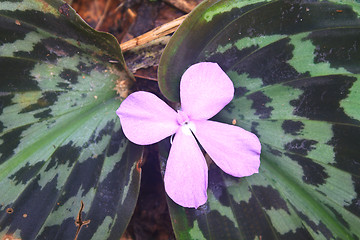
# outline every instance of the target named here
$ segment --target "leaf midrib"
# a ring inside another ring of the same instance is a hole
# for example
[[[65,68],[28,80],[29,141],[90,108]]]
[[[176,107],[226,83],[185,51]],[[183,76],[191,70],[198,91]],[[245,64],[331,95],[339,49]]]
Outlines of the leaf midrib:
[[[47,134],[38,140],[30,146],[28,146],[20,152],[14,155],[4,162],[0,167],[0,182],[6,177],[18,166],[30,156],[34,154],[45,145],[60,136],[64,136],[65,139],[69,137],[74,130],[80,127],[88,121],[97,113],[96,109],[102,108],[102,105],[111,104],[108,102],[115,101],[113,98],[104,102],[96,103],[90,105],[85,108],[77,114],[71,117],[68,122],[63,122],[50,130]],[[66,129],[66,131],[63,130]]]

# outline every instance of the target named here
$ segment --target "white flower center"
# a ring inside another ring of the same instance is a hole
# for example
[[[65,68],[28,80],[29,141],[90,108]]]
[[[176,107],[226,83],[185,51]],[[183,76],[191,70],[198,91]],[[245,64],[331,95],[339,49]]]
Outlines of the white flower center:
[[[180,110],[178,110],[177,121],[178,123],[181,127],[182,132],[186,135],[191,135],[196,132],[196,128],[194,123],[189,120],[189,118],[186,113]]]
[[[188,122],[181,126],[181,128],[182,132],[186,135],[193,135],[191,134],[196,132],[196,128],[194,123],[190,121],[191,122]]]

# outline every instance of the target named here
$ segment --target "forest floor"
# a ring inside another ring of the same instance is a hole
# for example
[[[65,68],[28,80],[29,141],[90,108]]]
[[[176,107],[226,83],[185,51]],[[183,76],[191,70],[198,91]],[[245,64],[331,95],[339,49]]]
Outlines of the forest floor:
[[[172,21],[190,12],[201,0],[66,0],[88,24],[96,30],[110,33],[116,37],[119,43],[124,43],[149,31],[157,27]],[[121,240],[164,240],[175,239],[168,211],[162,177],[160,171],[157,148],[155,144],[152,146],[147,146],[145,150],[147,156],[147,160],[142,167],[142,175],[140,192],[134,214]],[[138,84],[139,90],[144,90],[149,91],[161,96],[157,82],[157,71],[160,55],[164,47],[164,44],[160,49],[156,49],[157,55],[151,62],[143,66],[131,67],[138,60],[134,60],[134,54],[127,50],[123,51],[126,62],[129,67],[133,72]]]

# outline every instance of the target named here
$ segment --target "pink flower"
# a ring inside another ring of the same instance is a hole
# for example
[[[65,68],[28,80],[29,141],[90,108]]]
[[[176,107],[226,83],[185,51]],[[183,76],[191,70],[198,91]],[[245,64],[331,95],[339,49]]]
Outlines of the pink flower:
[[[197,208],[205,203],[207,199],[208,167],[203,154],[196,140],[197,140],[212,159],[224,172],[236,177],[249,176],[259,171],[261,146],[257,136],[239,127],[208,120],[215,115],[232,100],[234,93],[234,86],[230,79],[216,63],[204,62],[193,65],[186,70],[181,79],[180,88],[181,110],[176,112],[154,94],[141,91],[133,93],[124,100],[117,111],[124,133],[129,140],[140,145],[146,145],[155,143],[165,138],[175,134],[167,162],[164,179],[166,192],[173,201],[184,207]]]

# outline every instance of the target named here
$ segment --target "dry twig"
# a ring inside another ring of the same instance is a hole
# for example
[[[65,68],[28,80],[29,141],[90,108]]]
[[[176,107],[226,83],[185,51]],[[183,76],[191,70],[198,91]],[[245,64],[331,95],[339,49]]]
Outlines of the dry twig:
[[[181,0],[183,1],[175,0],[163,0],[167,3],[175,7],[184,12],[188,13],[192,11],[195,8],[199,1],[189,0]]]
[[[146,33],[128,41],[124,43],[120,44],[121,50],[124,52],[129,50],[137,46],[145,44],[160,37],[165,36],[172,33],[176,31],[180,24],[183,22],[187,15],[183,15],[183,16],[176,19],[170,22],[157,27],[150,31]]]
[[[77,240],[79,234],[82,227],[83,226],[88,225],[90,222],[90,220],[84,220],[83,222],[82,217],[82,213],[84,206],[84,204],[82,200],[81,201],[81,206],[76,219],[75,222],[76,227],[77,225],[77,229],[76,234],[74,240]]]
[[[95,28],[95,30],[99,30],[102,25],[104,21],[106,16],[107,16],[111,3],[111,0],[107,0],[106,5],[104,11],[99,20]]]

